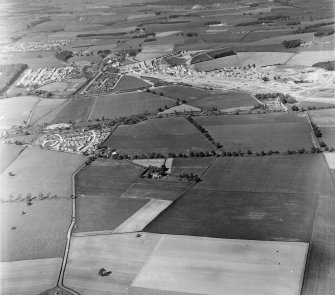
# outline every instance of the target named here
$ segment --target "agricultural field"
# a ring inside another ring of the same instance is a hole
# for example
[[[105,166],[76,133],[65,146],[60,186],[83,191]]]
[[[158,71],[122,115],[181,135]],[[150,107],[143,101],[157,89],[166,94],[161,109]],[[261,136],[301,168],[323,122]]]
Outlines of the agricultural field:
[[[284,52],[239,52],[235,55],[220,58],[202,62],[197,63],[194,67],[198,71],[211,71],[224,68],[235,67],[242,67],[255,64],[257,66],[264,66],[284,64],[294,56],[294,53]]]
[[[108,193],[103,196],[79,196],[77,200],[76,211],[76,226],[73,233],[88,233],[114,230],[149,202],[149,199],[131,198],[120,198],[108,195]]]
[[[201,89],[193,87],[181,86],[167,86],[165,87],[157,88],[155,91],[159,93],[163,93],[164,96],[175,99],[186,100],[188,104],[199,108],[212,109],[212,108],[223,109],[238,107],[251,106],[256,104],[256,102],[249,93],[244,92],[235,90],[227,91],[211,90]]]
[[[172,164],[171,173],[174,175],[179,175],[185,172],[186,173],[192,173],[200,176],[210,165],[215,160],[212,158],[174,158]]]
[[[324,109],[326,110],[321,110],[309,111],[310,117],[311,115],[311,120],[319,127],[322,133],[322,137],[318,140],[325,142],[328,146],[329,148],[334,147],[335,149],[335,109]]]
[[[115,229],[113,233],[119,234],[124,233],[128,233],[142,231],[145,227],[147,225],[154,219],[172,203],[172,201],[163,200],[157,199],[152,199],[132,215]]]
[[[184,118],[175,117],[177,118],[152,119],[142,122],[136,125],[125,125],[119,126],[105,142],[104,144],[109,147],[115,149],[119,152],[130,155],[141,154],[148,154],[153,152],[166,154],[170,153],[186,153],[189,151],[209,151],[213,149],[213,145],[192,125]]]
[[[155,235],[143,233],[141,237],[137,237],[135,233],[130,234],[100,235],[96,236],[76,237],[72,237],[71,249],[69,254],[69,258],[65,274],[64,284],[69,287],[75,289],[83,295],[99,295],[110,292],[121,293],[126,293],[131,284],[146,262],[154,248],[160,239],[160,235]],[[107,271],[111,270],[112,273],[108,278],[97,276],[98,270],[104,267]]]
[[[30,123],[30,124],[34,124],[35,123],[44,117],[58,107],[63,104],[66,100],[64,99],[42,99],[37,105],[31,118]]]
[[[291,243],[235,240],[226,240],[192,237],[163,235],[157,244],[145,265],[132,283],[129,294],[222,294],[222,290],[226,290],[230,294],[240,295],[245,294],[261,295],[274,294],[283,294],[292,295],[300,293],[308,244],[302,243]]]
[[[30,193],[33,197],[37,197],[40,194],[62,197],[70,197],[72,193],[71,176],[85,161],[86,157],[75,154],[63,153],[41,149],[37,147],[29,147],[24,150],[13,163],[6,168],[0,177],[1,189],[1,198],[6,200],[10,198],[14,199],[21,198],[25,198]]]
[[[201,109],[196,107],[185,104],[179,104],[181,105],[170,107],[172,108],[167,109],[162,112],[157,113],[159,114],[173,114],[181,112],[200,112],[201,110]]]
[[[32,203],[29,207],[25,201],[16,201],[0,203],[1,213],[1,244],[7,247],[1,247],[1,261],[12,261],[38,259],[53,258],[62,257],[65,249],[67,231],[71,220],[71,198],[55,197],[41,200],[39,198],[31,200]]]
[[[310,241],[316,207],[319,196],[306,193],[297,194],[291,193],[253,192],[249,191],[229,191],[229,188],[219,187],[223,190],[207,189],[201,189],[201,186],[195,186],[195,188],[188,191],[150,224],[146,227],[145,231],[164,234],[199,236],[234,239],[308,242]]]
[[[127,198],[131,198],[154,199],[158,199],[172,201],[176,200],[190,185],[188,182],[177,181],[167,180],[157,180],[143,179],[139,179],[137,182],[129,186],[127,190],[120,197]]]
[[[322,154],[306,154],[304,155],[283,155],[264,157],[254,157],[232,158],[228,157],[222,158],[217,158],[214,163],[203,176],[203,181],[197,184],[196,188],[207,190],[241,191],[260,192],[292,193],[333,195],[335,192],[335,184],[328,169],[326,162]]]
[[[132,93],[116,94],[101,96],[97,97],[90,114],[88,119],[91,120],[95,119],[108,118],[112,119],[121,117],[145,113],[145,112],[154,113],[152,114],[159,112],[158,109],[167,107],[167,108],[171,107],[176,104],[174,100],[149,93],[145,92],[130,92]]]
[[[33,109],[35,104],[39,101],[39,98],[34,96],[24,96],[20,97],[16,97],[3,99],[0,100],[0,127],[10,127],[16,125],[21,125],[26,123]]]
[[[317,213],[315,217],[313,233],[309,251],[308,260],[305,272],[304,283],[301,295],[313,295],[332,294],[333,283],[335,274],[335,250],[334,246],[335,238],[335,220],[334,216],[335,204],[335,200],[333,196],[320,196],[318,204]]]
[[[19,155],[23,150],[25,147],[26,146],[12,144],[2,143],[0,143],[0,172],[1,172],[7,168]]]
[[[137,181],[137,180],[146,169],[126,161],[108,160],[102,160],[100,159],[93,162],[78,172],[75,180],[76,186],[76,195],[83,198],[91,196],[96,198],[105,196],[111,198],[117,198],[133,183]]]
[[[67,100],[63,102],[65,103],[60,104],[51,111],[43,116],[38,121],[34,120],[34,117],[32,118],[31,123],[34,122],[35,125],[42,124],[49,124],[53,122],[58,115],[65,107],[71,101]]]
[[[327,163],[329,167],[329,169],[335,170],[335,153],[324,153]]]
[[[0,65],[0,94],[1,94],[12,84],[27,67],[26,65],[22,64],[16,64],[12,65]]]
[[[53,123],[68,122],[77,122],[86,121],[90,113],[91,109],[93,106],[95,99],[95,97],[81,97],[79,98],[75,97],[77,98],[72,98],[69,102],[57,115],[53,121]]]
[[[52,288],[56,285],[62,261],[62,258],[51,258],[47,259],[38,259],[18,261],[8,262],[0,262],[1,274],[1,291],[3,294],[14,295],[28,295],[39,294],[48,289]],[[20,278],[19,283],[18,278]]]
[[[221,143],[224,151],[229,152],[239,151],[246,152],[249,150],[254,153],[263,151],[267,152],[270,150],[284,152],[288,150],[298,150],[302,148],[309,150],[313,147],[311,133],[312,131],[307,116],[303,115],[298,116],[293,114],[272,113],[274,114],[233,115],[228,116],[202,117],[195,117],[195,119],[201,126],[207,130],[214,140]]]
[[[146,88],[150,86],[151,85],[141,79],[132,76],[126,75],[124,76],[123,76],[114,89],[116,91],[127,91],[139,89],[144,88]]]
[[[290,65],[298,65],[311,66],[319,62],[324,62],[331,61],[335,59],[335,54],[333,50],[329,51],[303,51],[292,57],[288,63]]]

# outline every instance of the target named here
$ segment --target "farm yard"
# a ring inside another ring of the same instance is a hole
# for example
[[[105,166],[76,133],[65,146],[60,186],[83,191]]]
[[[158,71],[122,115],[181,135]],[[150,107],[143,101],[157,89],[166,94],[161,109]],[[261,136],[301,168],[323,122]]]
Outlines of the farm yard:
[[[145,92],[130,92],[132,93],[115,94],[97,97],[95,103],[89,116],[89,120],[105,118],[115,119],[124,116],[128,116],[145,113],[146,112],[153,113],[157,113],[159,108],[164,109],[166,105],[168,108],[175,105],[175,101],[171,99]]]
[[[220,142],[223,146],[223,150],[227,152],[241,151],[246,152],[249,150],[254,153],[264,151],[265,153],[271,150],[274,151],[286,152],[288,150],[298,150],[302,148],[309,151],[314,146],[311,135],[312,131],[306,115],[302,115],[274,113],[272,114],[234,115],[229,116],[201,117],[195,117],[196,122],[208,131],[215,141]]]
[[[1,198],[5,200],[14,199],[25,199],[28,193],[33,197],[37,197],[41,194],[45,196],[48,195],[62,197],[70,197],[72,193],[71,180],[71,175],[85,162],[86,157],[79,155],[43,150],[37,147],[29,147],[24,150],[13,163],[6,168],[0,177],[1,189]]]
[[[104,144],[110,148],[115,149],[119,152],[130,155],[148,154],[153,152],[165,154],[172,153],[186,153],[189,151],[209,151],[213,149],[213,145],[193,126],[184,118],[177,118],[152,119],[140,123],[136,125],[129,126],[125,125],[119,126],[111,135]]]
[[[224,109],[231,108],[249,106],[254,106],[257,102],[253,99],[249,93],[238,91],[237,90],[229,91],[210,90],[194,88],[185,86],[165,86],[167,87],[157,88],[155,92],[163,93],[164,96],[175,99],[186,100],[188,104],[200,108],[211,109],[209,108]]]
[[[26,201],[13,201],[0,204],[1,212],[1,239],[3,245],[8,245],[8,247],[1,247],[1,261],[13,261],[39,259],[63,257],[66,241],[66,234],[70,224],[71,214],[71,198],[54,197],[41,200],[38,198],[31,201],[32,204],[28,206]]]

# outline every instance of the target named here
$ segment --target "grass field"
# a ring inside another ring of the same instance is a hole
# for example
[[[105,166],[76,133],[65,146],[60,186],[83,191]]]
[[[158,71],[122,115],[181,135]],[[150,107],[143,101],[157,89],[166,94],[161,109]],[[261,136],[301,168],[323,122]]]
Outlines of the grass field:
[[[143,113],[147,111],[150,113],[157,113],[159,108],[171,107],[176,104],[174,100],[163,97],[149,93],[145,92],[135,92],[131,93],[113,95],[109,95],[98,97],[92,109],[89,119],[93,119],[105,117],[106,118],[117,118],[123,116],[128,116]]]
[[[106,160],[96,160],[81,170],[76,175],[75,181],[76,185],[76,192],[77,196],[86,197],[90,196],[95,197],[105,196],[111,198],[120,196],[132,183],[136,182],[145,169],[126,161]]]
[[[46,115],[50,113],[67,100],[64,99],[42,99],[38,104],[31,119],[30,124],[34,124],[35,123],[41,119]]]
[[[127,90],[127,91],[134,90],[145,87],[147,87],[151,86],[151,85],[141,79],[137,78],[133,76],[126,75],[121,78],[114,90],[116,91],[120,91]]]
[[[227,192],[216,190],[203,190],[192,189],[174,203],[144,230],[162,234],[171,234],[236,239],[309,242],[311,235],[317,201],[317,196],[309,194],[271,193],[265,193],[243,192],[238,191],[232,192]]]
[[[106,235],[87,237],[74,237],[72,240],[69,258],[65,274],[64,284],[76,290],[83,295],[100,295],[108,293],[125,294],[128,289],[148,258],[160,238],[160,235],[154,235],[143,233],[139,239],[136,234]],[[98,272],[103,266],[107,271],[111,270],[112,274],[107,277],[98,276]]]
[[[16,97],[4,99],[0,99],[0,126],[7,126],[20,125],[25,123],[29,117],[30,113],[34,106],[34,104],[38,102],[38,97],[32,96],[23,96],[21,97]]]
[[[61,197],[69,197],[72,193],[71,180],[71,176],[81,164],[85,162],[86,157],[76,154],[64,153],[46,150],[43,150],[37,147],[32,147],[24,150],[14,162],[4,171],[0,177],[1,189],[1,197],[5,199],[9,199],[11,194],[16,198],[21,194],[24,199],[29,192],[34,196],[38,196],[41,192],[45,195],[49,193]],[[15,175],[10,176],[9,173],[10,172]]]
[[[174,106],[172,107],[163,111],[164,112],[159,112],[159,114],[172,114],[180,112],[197,112],[201,111],[201,109],[196,107],[185,104],[180,104],[182,105]]]
[[[61,258],[52,258],[48,259],[39,259],[10,262],[4,262],[0,263],[1,285],[1,290],[2,294],[11,295],[26,295],[39,294],[42,292],[55,286],[57,282],[62,260]]]
[[[135,163],[142,166],[147,167],[151,166],[160,167],[165,164],[166,160],[165,158],[160,158],[162,159],[141,159],[133,160],[133,163]]]
[[[298,116],[294,114],[287,114],[274,113],[268,114],[239,115],[206,117],[195,117],[196,121],[208,131],[214,139],[222,144],[225,151],[241,151],[245,152],[249,150],[253,152],[276,150],[283,152],[290,150],[297,150],[301,148],[308,150],[313,146],[311,135],[311,128],[306,116]]]
[[[174,158],[172,166],[171,173],[175,175],[179,175],[184,172],[196,174],[200,176],[209,166],[213,160],[212,158]]]
[[[6,169],[6,167],[10,165],[19,155],[24,148],[24,146],[20,145],[10,144],[0,143],[0,172],[1,172]]]
[[[293,32],[292,31],[292,30],[272,30],[267,31],[261,31],[251,32],[246,35],[243,39],[243,42],[253,42],[265,39],[267,39],[279,36],[287,35]]]
[[[105,145],[114,148],[123,153],[131,155],[144,153],[145,154],[156,152],[167,154],[170,152],[179,153],[185,153],[188,151],[203,151],[212,150],[213,146],[205,138],[199,131],[184,118],[180,117],[174,117],[176,118],[156,119],[152,119],[140,123],[136,125],[122,125],[106,140]]]
[[[201,108],[210,109],[214,107],[218,109],[222,109],[255,105],[256,101],[253,99],[249,93],[235,90],[229,91],[225,91],[200,89],[184,86],[166,86],[166,87],[157,88],[157,92],[162,93],[166,96],[175,99],[186,100],[188,104],[192,105],[196,107]]]
[[[90,112],[90,111],[95,99],[94,97],[82,97],[80,98],[72,98],[66,106],[58,113],[56,117],[53,121],[53,123],[64,122],[75,122],[86,121],[87,118]]]
[[[129,294],[160,294],[207,294],[220,295],[223,291],[228,294],[240,295],[245,294],[259,295],[278,294],[295,295],[300,293],[301,284],[308,245],[303,243],[289,243],[214,239],[180,236],[163,236],[158,243],[150,257],[133,283]]]
[[[335,187],[334,180],[332,179],[325,160],[322,154],[307,154],[305,155],[294,155],[290,156],[286,155],[263,157],[227,158],[217,158],[213,164],[203,177],[203,181],[197,184],[196,188],[200,189],[211,190],[238,191],[261,192],[296,193],[301,193],[331,195],[335,195]]]
[[[74,78],[65,81],[55,82],[48,84],[45,85],[39,88],[39,90],[43,90],[51,92],[57,94],[65,95],[69,95],[73,93],[84,84],[87,80],[86,78]]]
[[[12,261],[63,257],[66,241],[66,235],[71,219],[71,200],[67,198],[54,198],[42,200],[33,200],[31,206],[27,206],[27,202],[13,202],[0,204],[1,212],[1,261]],[[27,212],[22,215],[22,211]],[[12,229],[13,225],[17,229]]]
[[[54,121],[55,119],[58,115],[65,107],[65,106],[69,104],[69,99],[62,104],[59,105],[50,112],[48,113],[37,121],[36,122],[32,121],[35,124],[44,124],[44,123],[48,124]]]
[[[132,198],[155,199],[170,200],[172,201],[179,197],[183,192],[190,184],[186,182],[176,181],[153,180],[143,179],[139,179],[136,183],[132,184],[122,195],[121,197],[128,198]]]

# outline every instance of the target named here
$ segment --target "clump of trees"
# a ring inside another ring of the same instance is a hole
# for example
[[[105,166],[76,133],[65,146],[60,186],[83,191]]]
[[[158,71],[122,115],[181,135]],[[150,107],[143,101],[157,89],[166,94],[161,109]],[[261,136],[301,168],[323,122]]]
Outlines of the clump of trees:
[[[213,56],[213,59],[215,59],[228,56],[236,55],[236,52],[234,51],[228,51],[226,52],[222,52],[217,54]]]
[[[196,174],[195,174],[192,172],[188,173],[184,172],[180,174],[180,178],[185,179],[190,182],[200,182],[201,180],[201,178]]]
[[[313,63],[313,67],[323,68],[324,69],[328,71],[334,71],[335,69],[335,60],[332,61],[322,62],[321,62],[314,64]]]
[[[280,93],[259,93],[254,96],[259,100],[264,101],[262,100],[273,99],[279,98],[280,100],[283,104],[288,104],[286,103],[292,104],[297,102],[295,98],[292,96],[288,94]]]
[[[104,268],[100,268],[98,272],[99,276],[103,277],[108,276],[113,272],[109,271],[108,271]]]
[[[221,24],[221,21],[209,21],[204,23],[206,24],[204,25],[216,25]]]
[[[55,57],[64,62],[65,62],[72,57],[73,57],[73,52],[68,50],[64,50],[66,51],[61,51],[56,53],[55,56]]]
[[[167,175],[168,168],[167,168],[164,163],[161,167],[152,166],[150,165],[147,170],[144,174],[143,176],[149,179],[157,179]]]
[[[299,39],[296,39],[292,40],[286,40],[282,42],[282,45],[286,48],[295,48],[300,46],[303,42],[303,41]]]
[[[311,125],[314,132],[314,134],[317,138],[321,138],[322,137],[322,133],[320,129],[315,123],[311,122]]]
[[[319,37],[327,36],[330,35],[334,34],[334,28],[328,27],[324,28],[321,28],[314,33],[314,36]]]

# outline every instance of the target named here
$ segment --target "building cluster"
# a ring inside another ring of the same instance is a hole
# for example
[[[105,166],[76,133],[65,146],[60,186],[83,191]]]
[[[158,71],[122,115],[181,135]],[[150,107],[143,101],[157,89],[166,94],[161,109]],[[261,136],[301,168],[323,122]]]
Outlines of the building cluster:
[[[69,39],[66,39],[62,40],[53,40],[42,42],[19,42],[3,44],[0,45],[0,52],[11,52],[30,51],[40,51],[57,50],[61,50],[61,48],[67,46],[73,40]]]
[[[44,135],[38,139],[38,143],[42,148],[65,152],[79,153],[89,155],[94,154],[95,150],[99,144],[106,140],[110,133],[110,129],[103,129],[99,130],[83,130],[79,132],[61,133],[49,133]]]
[[[18,81],[17,86],[30,87],[35,87],[44,85],[48,83],[59,81],[63,80],[75,74],[79,73],[79,71],[76,67],[67,66],[66,67],[56,68],[40,68],[36,70],[31,69],[27,70],[23,77]]]
[[[82,94],[95,94],[108,93],[114,90],[114,89],[118,82],[122,77],[122,75],[116,73],[104,72],[100,72],[87,86],[81,93]]]

